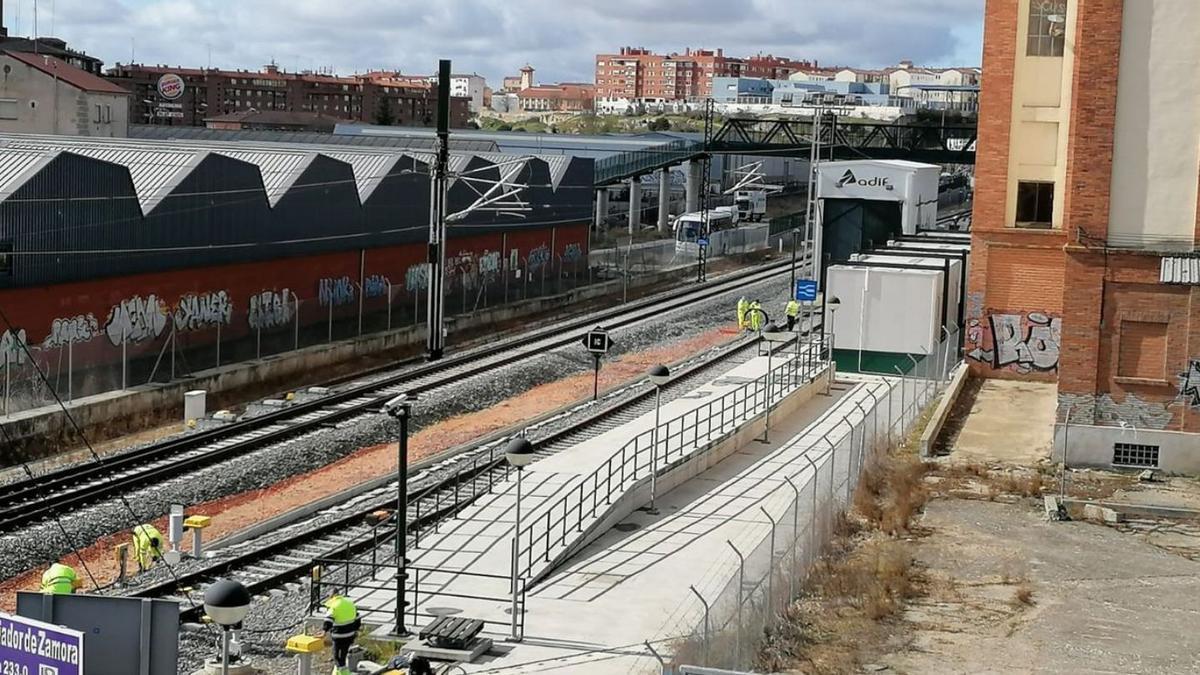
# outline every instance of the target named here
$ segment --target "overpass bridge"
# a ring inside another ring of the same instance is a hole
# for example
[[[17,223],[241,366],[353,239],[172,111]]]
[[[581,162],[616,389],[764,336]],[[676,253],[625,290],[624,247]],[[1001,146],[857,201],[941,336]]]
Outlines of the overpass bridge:
[[[597,161],[595,165],[595,184],[598,189],[616,185],[627,180],[716,154],[808,157],[810,153],[813,123],[811,119],[764,119],[727,118],[707,140],[679,140],[653,147],[620,153]],[[937,164],[974,164],[977,126],[970,124],[946,125],[899,124],[876,122],[851,122],[834,118],[820,124],[820,144],[823,158],[842,159],[899,159]]]

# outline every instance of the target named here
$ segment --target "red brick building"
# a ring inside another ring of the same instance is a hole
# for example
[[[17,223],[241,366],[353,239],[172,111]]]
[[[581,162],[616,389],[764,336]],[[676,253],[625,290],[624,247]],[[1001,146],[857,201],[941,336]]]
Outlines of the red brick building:
[[[580,113],[593,110],[596,91],[595,85],[587,83],[560,83],[556,84],[535,85],[521,90],[516,93],[521,111],[534,112],[573,112]]]
[[[105,75],[106,79],[132,92],[130,123],[203,126],[205,119],[249,110],[305,113],[367,123],[377,123],[384,98],[393,124],[408,126],[434,126],[436,122],[436,91],[429,83],[418,78],[402,78],[390,73],[373,73],[349,78],[317,73],[287,73],[270,64],[257,72],[118,64]],[[469,117],[469,99],[456,97],[451,100],[451,127],[464,128]],[[161,94],[157,83],[165,76],[176,75],[183,81],[183,92],[175,98],[168,99]]]
[[[1069,419],[1070,462],[1160,467],[1179,471],[1200,471],[1200,440],[1178,431],[1200,432],[1200,221],[1197,199],[1200,182],[1200,79],[1193,74],[1200,61],[1200,44],[1191,33],[1200,22],[1200,3],[1190,0],[987,0],[972,253],[965,348],[974,373],[984,376],[1057,382],[1059,427],[1056,445],[1061,448]]]
[[[711,96],[713,77],[763,77],[783,80],[796,71],[816,66],[815,62],[799,61],[769,55],[741,58],[725,56],[723,50],[688,49],[682,54],[655,54],[644,48],[622,47],[618,54],[598,54],[595,59],[596,98],[611,99],[644,100],[648,99],[675,100],[703,99]]]

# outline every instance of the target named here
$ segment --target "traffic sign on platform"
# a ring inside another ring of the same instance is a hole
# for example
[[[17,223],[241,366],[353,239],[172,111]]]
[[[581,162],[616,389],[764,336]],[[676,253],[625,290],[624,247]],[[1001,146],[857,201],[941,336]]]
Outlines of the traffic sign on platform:
[[[614,344],[606,329],[598,326],[587,334],[583,340],[583,344],[590,353],[597,354],[606,354]]]
[[[815,302],[817,298],[817,282],[814,280],[801,279],[796,281],[794,292],[795,300],[799,302]]]
[[[84,671],[83,658],[83,633],[78,631],[18,616],[0,613],[0,673],[39,675],[50,673],[57,675],[82,675]]]

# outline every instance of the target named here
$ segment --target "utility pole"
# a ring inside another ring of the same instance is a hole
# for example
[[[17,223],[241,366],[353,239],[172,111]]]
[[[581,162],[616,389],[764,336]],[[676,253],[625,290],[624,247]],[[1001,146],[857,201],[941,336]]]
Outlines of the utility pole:
[[[710,98],[705,101],[704,134],[704,155],[701,163],[700,194],[700,209],[701,219],[698,236],[697,282],[702,283],[706,281],[706,271],[708,244],[710,240],[708,183],[711,172],[711,155],[709,151],[713,130],[714,101]]]
[[[818,212],[816,191],[819,178],[820,147],[821,135],[821,123],[824,109],[822,104],[818,102],[814,110],[811,136],[810,141],[810,158],[807,191],[805,222],[806,231],[805,238],[806,246],[811,255],[809,264],[810,278],[816,279],[820,285],[821,251],[814,249],[819,240],[815,233],[817,225],[814,221],[814,215]]]
[[[447,194],[449,147],[448,137],[449,133],[451,60],[441,59],[439,64],[437,122],[437,151],[431,179],[431,206],[428,254],[429,274],[427,313],[427,359],[431,361],[440,359],[443,355],[445,338],[443,321],[444,315],[444,292]]]

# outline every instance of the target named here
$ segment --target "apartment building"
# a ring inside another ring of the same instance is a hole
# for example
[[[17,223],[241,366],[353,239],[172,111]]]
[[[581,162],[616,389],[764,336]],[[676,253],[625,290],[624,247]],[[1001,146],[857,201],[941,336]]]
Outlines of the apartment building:
[[[129,121],[142,124],[204,126],[206,119],[246,111],[280,111],[310,113],[349,121],[376,122],[385,98],[393,125],[432,126],[436,123],[436,90],[425,77],[417,77],[382,71],[347,77],[311,72],[287,73],[270,63],[259,71],[234,71],[118,63],[104,78],[132,92]],[[451,101],[451,127],[464,127],[469,117],[469,99],[455,96]]]
[[[644,101],[668,101],[701,99],[711,97],[713,79],[719,77],[754,77],[774,79],[786,79],[802,69],[814,67],[815,63],[766,55],[744,58],[726,56],[723,50],[686,49],[684,53],[656,54],[645,48],[623,47],[615,54],[598,54],[595,59],[596,98],[611,100]]]
[[[984,52],[985,89],[982,93],[965,350],[973,372],[982,377],[1039,380],[1056,383],[1058,400],[1057,448],[1068,446],[1069,462],[1200,471],[1200,323],[1200,210],[1197,205],[1200,164],[1200,78],[1180,76],[1200,66],[1200,43],[1193,34],[1200,21],[1200,2],[1188,0],[987,0]]]

